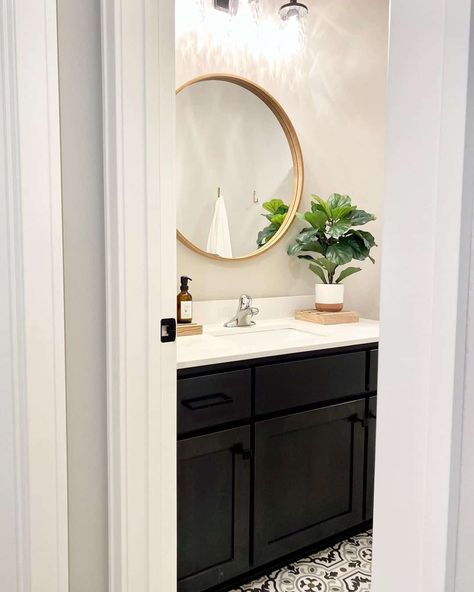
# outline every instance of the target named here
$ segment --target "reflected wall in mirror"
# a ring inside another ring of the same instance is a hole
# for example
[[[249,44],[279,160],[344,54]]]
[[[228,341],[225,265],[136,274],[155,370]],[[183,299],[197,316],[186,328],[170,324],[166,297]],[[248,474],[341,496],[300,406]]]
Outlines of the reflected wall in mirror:
[[[257,255],[274,245],[287,231],[297,211],[303,187],[303,163],[301,149],[293,125],[279,103],[263,89],[250,81],[233,75],[215,74],[194,79],[178,89],[176,103],[177,129],[177,216],[178,238],[189,247],[206,256],[222,259],[243,259]]]

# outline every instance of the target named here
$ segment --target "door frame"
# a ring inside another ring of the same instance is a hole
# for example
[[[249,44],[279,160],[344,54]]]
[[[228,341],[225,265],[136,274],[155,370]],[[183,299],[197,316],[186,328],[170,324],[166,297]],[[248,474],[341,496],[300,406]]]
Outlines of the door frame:
[[[106,274],[108,452],[109,585],[110,592],[173,591],[176,585],[176,343],[160,343],[160,322],[162,318],[175,318],[176,254],[174,184],[174,0],[101,0],[104,145]]]
[[[474,41],[471,0],[391,0],[388,87],[388,107],[381,290],[381,332],[378,393],[373,586],[375,591],[396,592],[408,582],[414,592],[442,592],[455,590],[465,362],[474,184],[474,104],[473,49]],[[402,563],[395,566],[393,560],[403,554]]]
[[[64,592],[68,589],[68,542],[65,362],[59,112],[56,0],[2,0],[0,9],[1,61],[0,94],[0,158],[2,164],[0,178],[0,398],[0,465],[2,469],[0,484],[1,511],[0,548],[0,576],[2,588],[15,592],[37,591]]]
[[[393,570],[393,559],[410,537],[410,547],[398,576],[412,585],[415,592],[442,592],[453,583],[459,478],[470,228],[474,182],[467,161],[472,152],[472,84],[468,68],[473,36],[469,28],[471,0],[391,0],[387,159],[381,307],[382,329],[380,359],[375,503],[374,564],[374,592],[400,590],[400,582]],[[174,52],[173,0],[102,0],[107,241],[109,417],[109,479],[110,579],[113,592],[164,589],[175,592],[176,499],[175,470],[175,390],[165,364],[174,365],[175,348],[158,345],[160,315],[174,317],[174,294],[159,292],[174,287],[175,240],[173,182],[166,174],[173,170],[174,122],[173,84]],[[400,315],[404,301],[413,305]],[[445,247],[446,232],[450,237],[451,250]],[[443,276],[443,290],[438,289],[438,275]],[[394,466],[398,483],[410,485],[394,487]],[[156,167],[165,173],[156,180]],[[150,228],[164,231],[159,237]]]

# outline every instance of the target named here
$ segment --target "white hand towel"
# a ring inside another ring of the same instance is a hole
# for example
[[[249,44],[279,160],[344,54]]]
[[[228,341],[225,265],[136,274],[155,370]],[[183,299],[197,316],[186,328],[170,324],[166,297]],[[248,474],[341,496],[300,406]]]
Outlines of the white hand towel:
[[[216,200],[214,213],[209,232],[207,244],[207,252],[223,257],[232,258],[232,251],[228,220],[224,200],[221,194]]]

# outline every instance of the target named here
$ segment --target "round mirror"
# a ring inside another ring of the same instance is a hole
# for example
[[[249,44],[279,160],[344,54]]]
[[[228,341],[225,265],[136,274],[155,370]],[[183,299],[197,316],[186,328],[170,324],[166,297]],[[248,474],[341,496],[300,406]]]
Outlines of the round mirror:
[[[176,103],[177,129],[177,216],[178,238],[190,248],[204,255],[219,259],[243,259],[255,256],[273,246],[287,231],[297,211],[303,187],[303,163],[300,145],[291,121],[276,100],[260,87],[245,79],[229,75],[211,75],[194,79],[178,89]]]

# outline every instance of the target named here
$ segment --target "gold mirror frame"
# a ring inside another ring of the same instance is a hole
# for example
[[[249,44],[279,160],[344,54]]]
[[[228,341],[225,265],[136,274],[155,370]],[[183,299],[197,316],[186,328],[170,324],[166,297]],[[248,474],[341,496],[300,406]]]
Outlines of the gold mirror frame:
[[[218,80],[232,83],[248,90],[265,103],[273,113],[283,129],[289,145],[293,163],[293,178],[292,193],[288,212],[282,226],[269,242],[247,255],[230,258],[222,257],[208,252],[198,247],[177,230],[177,237],[179,241],[197,253],[216,260],[225,261],[240,261],[252,258],[265,252],[279,242],[287,232],[293,221],[300,203],[303,189],[304,177],[304,168],[301,147],[294,127],[290,119],[278,101],[263,88],[251,81],[240,76],[228,74],[210,74],[194,78],[179,87],[176,91],[176,95],[186,88],[199,82],[213,80]]]

